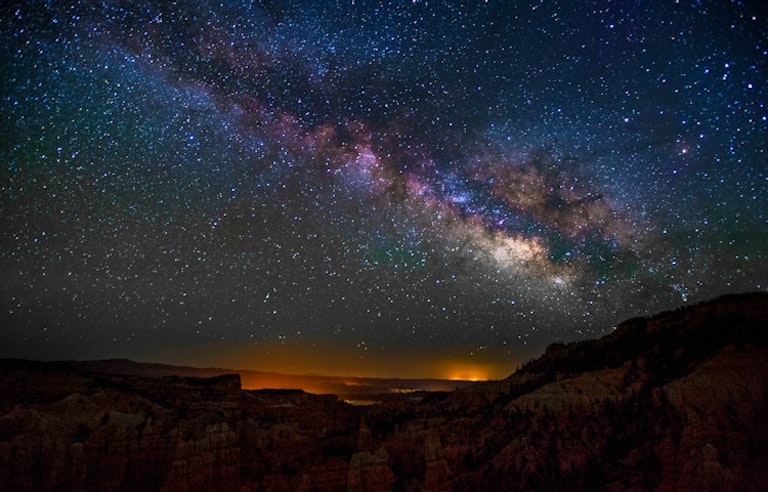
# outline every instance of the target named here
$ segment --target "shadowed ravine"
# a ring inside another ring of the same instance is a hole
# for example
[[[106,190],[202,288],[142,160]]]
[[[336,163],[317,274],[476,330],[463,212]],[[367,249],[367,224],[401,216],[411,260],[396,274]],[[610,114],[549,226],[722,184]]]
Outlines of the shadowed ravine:
[[[765,490],[768,486],[768,379],[765,368],[768,357],[768,294],[750,294],[728,297],[647,318],[629,320],[601,340],[553,345],[506,380],[472,384],[451,392],[393,393],[374,406],[352,406],[331,395],[316,395],[297,390],[241,390],[241,375],[231,374],[207,378],[159,374],[131,374],[127,369],[108,371],[105,364],[3,360],[0,365],[0,489],[17,491],[74,490],[402,491],[537,490]]]

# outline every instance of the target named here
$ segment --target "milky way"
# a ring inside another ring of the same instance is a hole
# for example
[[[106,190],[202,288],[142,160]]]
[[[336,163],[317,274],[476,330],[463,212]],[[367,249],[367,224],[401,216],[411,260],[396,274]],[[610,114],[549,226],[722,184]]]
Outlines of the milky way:
[[[402,375],[405,356],[486,361],[503,372],[554,342],[599,337],[621,320],[733,292],[766,289],[768,230],[768,16],[751,2],[488,2],[290,2],[228,3],[182,2],[26,3],[2,6],[2,167],[0,225],[2,356],[58,359],[116,357],[256,366],[272,351],[328,351],[328,357],[362,361],[377,357],[396,368],[378,372]],[[355,361],[327,368],[355,371]],[[319,370],[297,360],[293,370]]]

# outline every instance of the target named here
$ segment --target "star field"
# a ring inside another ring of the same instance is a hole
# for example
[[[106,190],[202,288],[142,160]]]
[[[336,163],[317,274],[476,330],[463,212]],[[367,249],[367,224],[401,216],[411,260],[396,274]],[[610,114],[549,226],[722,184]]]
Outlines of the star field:
[[[357,2],[146,2],[11,3],[0,8],[2,122],[0,184],[1,356],[53,359],[114,357],[300,371],[341,371],[418,376],[429,371],[408,361],[453,358],[488,365],[490,375],[500,377],[553,342],[599,337],[622,320],[733,292],[766,290],[768,227],[768,15],[754,2],[426,2]],[[327,353],[327,366],[298,356],[312,352]],[[268,356],[278,353],[292,362],[281,366]]]

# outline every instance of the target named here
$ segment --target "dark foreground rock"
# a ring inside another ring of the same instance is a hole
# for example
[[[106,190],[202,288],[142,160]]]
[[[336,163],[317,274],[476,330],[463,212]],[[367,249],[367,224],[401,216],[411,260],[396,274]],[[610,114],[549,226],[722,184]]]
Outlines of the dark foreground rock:
[[[555,345],[506,380],[484,383],[450,393],[435,393],[416,401],[406,396],[369,407],[351,407],[337,398],[289,390],[243,391],[237,374],[209,378],[140,376],[57,362],[0,361],[0,490],[28,491],[133,490],[192,491],[201,490],[283,491],[664,490],[675,491],[768,490],[768,294],[732,296],[650,318],[629,320],[601,340]]]

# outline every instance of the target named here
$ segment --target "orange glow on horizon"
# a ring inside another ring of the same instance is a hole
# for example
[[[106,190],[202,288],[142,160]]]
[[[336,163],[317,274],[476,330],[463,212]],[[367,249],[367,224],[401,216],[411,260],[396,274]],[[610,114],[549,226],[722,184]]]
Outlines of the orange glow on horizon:
[[[447,378],[452,381],[470,381],[474,382],[485,381],[489,380],[489,378],[472,374],[461,372],[463,373],[459,373],[453,374]]]
[[[493,369],[490,365],[474,364],[464,364],[457,364],[448,368],[446,379],[454,381],[471,381],[476,382],[481,381],[485,381],[499,378],[492,376]]]
[[[461,381],[481,381],[506,378],[523,357],[513,355],[506,351],[485,350],[481,353],[470,354],[459,348],[447,348],[401,347],[366,351],[363,355],[357,349],[346,344],[327,343],[278,343],[240,344],[192,347],[148,354],[145,360],[200,367],[216,367],[237,370],[266,372],[275,374],[274,381],[261,380],[260,384],[273,384],[278,387],[285,383],[279,375],[304,376],[319,375],[339,377],[341,384],[352,386],[358,384],[353,378],[433,379]]]

